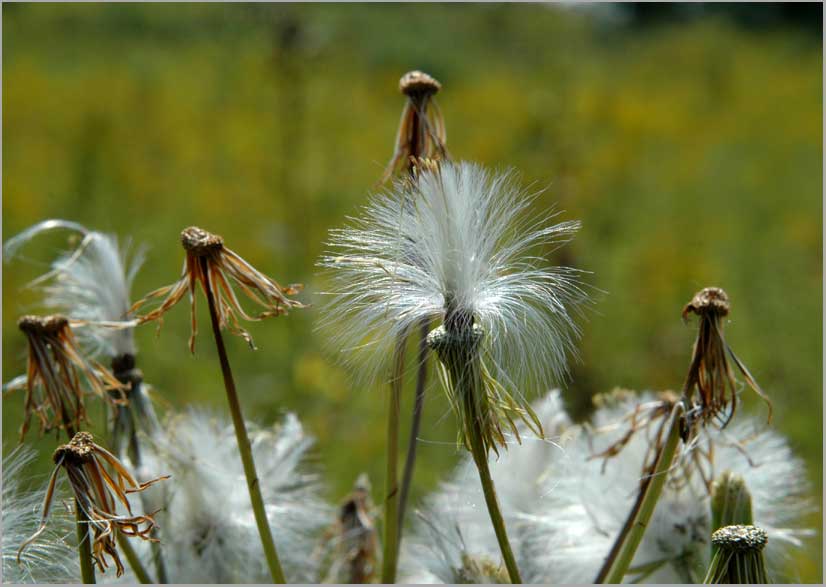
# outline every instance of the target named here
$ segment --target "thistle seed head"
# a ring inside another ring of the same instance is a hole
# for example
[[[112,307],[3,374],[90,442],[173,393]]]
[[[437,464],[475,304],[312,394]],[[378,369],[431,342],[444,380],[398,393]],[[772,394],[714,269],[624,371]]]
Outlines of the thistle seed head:
[[[223,249],[224,244],[223,237],[209,232],[198,227],[192,226],[183,230],[181,234],[181,242],[184,249],[189,253],[199,257],[208,256]]]
[[[441,84],[436,79],[424,72],[417,70],[406,72],[401,78],[399,84],[399,91],[410,98],[423,95],[435,95],[441,88]]]
[[[749,525],[734,525],[732,526],[727,526],[716,531],[712,535],[712,544],[724,550],[731,552],[762,552],[768,541],[768,536],[765,530],[758,527]]]

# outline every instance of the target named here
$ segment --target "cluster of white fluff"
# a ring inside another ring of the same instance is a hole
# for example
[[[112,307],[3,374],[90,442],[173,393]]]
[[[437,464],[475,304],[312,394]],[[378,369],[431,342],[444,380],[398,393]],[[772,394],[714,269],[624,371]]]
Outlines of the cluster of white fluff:
[[[538,255],[571,240],[580,223],[572,221],[550,224],[552,216],[528,214],[533,197],[520,189],[511,173],[493,175],[476,164],[464,163],[442,163],[439,170],[420,171],[418,182],[399,181],[392,191],[374,196],[360,218],[352,218],[348,228],[331,231],[328,252],[319,264],[331,269],[331,299],[325,308],[325,324],[330,326],[331,345],[340,352],[359,351],[369,359],[357,370],[371,377],[382,372],[398,338],[423,319],[443,320],[448,305],[472,317],[483,330],[495,378],[502,383],[534,381],[546,386],[549,376],[562,376],[567,370],[567,355],[574,354],[579,331],[568,311],[587,299],[578,282],[579,273],[574,269],[550,266]]]
[[[512,449],[490,464],[523,580],[529,583],[593,583],[635,500],[649,440],[641,430],[618,455],[608,460],[603,472],[603,459],[591,457],[615,442],[627,429],[621,426],[599,435],[569,424],[557,392],[552,392],[536,409],[552,442],[536,443],[528,436],[524,446]],[[755,524],[768,532],[769,542],[766,551],[771,578],[783,580],[784,560],[812,531],[801,526],[802,517],[812,505],[806,498],[808,488],[803,461],[793,455],[786,441],[777,433],[766,429],[755,436],[755,421],[741,414],[724,432],[713,432],[715,474],[728,470],[742,475],[751,494]],[[410,582],[458,582],[457,570],[467,555],[499,564],[501,559],[472,464],[467,458],[458,467],[453,480],[426,500],[417,529],[403,541],[402,568]],[[632,564],[632,568],[649,567],[654,572],[644,576],[628,574],[626,580],[640,579],[644,582],[680,583],[701,581],[708,563],[710,528],[710,498],[700,476],[695,473],[688,484],[667,483]],[[638,404],[655,399],[650,394],[598,409],[593,419],[596,430],[618,422]],[[556,421],[548,421],[549,414],[556,414]]]
[[[4,248],[6,261],[17,255],[21,247],[40,234],[60,229],[77,233],[82,237],[76,246],[60,254],[51,264],[51,270],[30,283],[43,291],[45,307],[73,319],[89,322],[88,326],[78,329],[78,335],[88,346],[90,351],[113,357],[136,352],[132,328],[110,328],[106,324],[126,321],[130,306],[130,290],[133,279],[144,259],[144,251],[141,247],[131,252],[129,245],[120,246],[116,236],[90,230],[75,222],[53,219],[36,224],[7,241]]]
[[[68,583],[79,582],[80,572],[77,555],[73,546],[75,531],[74,517],[63,507],[55,507],[46,531],[26,548],[21,555],[19,565],[17,559],[18,548],[38,529],[47,482],[30,488],[30,479],[26,476],[25,469],[36,457],[35,450],[21,444],[3,458],[2,493],[2,574],[4,583]]]
[[[165,492],[158,486],[147,489],[148,499],[143,506],[163,508],[155,517],[159,525],[163,556],[169,581],[173,583],[256,583],[270,580],[250,502],[233,427],[227,417],[192,410],[168,418],[164,427],[166,431],[144,448],[143,470],[151,475],[170,474]],[[322,529],[330,525],[334,516],[332,508],[321,499],[318,476],[304,469],[308,451],[314,442],[293,414],[288,414],[281,423],[271,428],[260,428],[247,424],[262,495],[284,572],[291,582],[314,582],[320,572],[310,557]],[[145,548],[143,554],[149,568],[150,549]]]

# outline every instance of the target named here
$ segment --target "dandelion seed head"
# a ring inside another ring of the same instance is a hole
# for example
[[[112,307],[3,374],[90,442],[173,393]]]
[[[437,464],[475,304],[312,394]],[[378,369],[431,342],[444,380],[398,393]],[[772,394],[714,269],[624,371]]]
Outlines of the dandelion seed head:
[[[183,230],[181,234],[181,239],[182,245],[186,251],[197,256],[206,256],[223,249],[223,237],[210,233],[198,227],[192,226]]]
[[[331,270],[331,300],[326,304],[324,323],[329,326],[333,348],[364,358],[369,378],[384,371],[397,338],[422,319],[445,320],[451,309],[468,316],[482,329],[497,379],[545,384],[552,377],[562,377],[567,371],[567,356],[574,354],[579,330],[569,312],[588,299],[579,282],[580,273],[570,268],[549,266],[536,255],[535,248],[559,246],[572,238],[580,223],[571,221],[549,224],[551,216],[527,218],[532,197],[519,188],[512,173],[493,174],[476,165],[443,163],[438,171],[424,170],[416,183],[398,182],[394,189],[374,196],[361,217],[352,219],[348,228],[331,231],[328,252],[319,263]]]
[[[434,78],[428,74],[418,70],[414,70],[404,74],[400,79],[399,84],[399,89],[401,93],[409,96],[421,94],[428,94],[432,95],[437,93],[441,88],[441,84]]]
[[[165,424],[166,433],[158,435],[144,450],[144,466],[156,470],[167,470],[176,480],[164,497],[164,510],[156,515],[162,526],[161,537],[169,581],[179,583],[216,582],[267,582],[269,577],[248,495],[245,489],[245,479],[233,427],[227,419],[201,411],[192,410],[172,416]],[[278,426],[262,428],[247,424],[262,494],[284,571],[293,580],[307,583],[318,579],[318,567],[310,558],[318,532],[331,522],[333,509],[320,498],[321,489],[317,475],[306,468],[307,453],[313,442],[294,415],[288,414]]]
[[[31,227],[8,241],[5,246],[5,260],[14,258],[23,246],[38,235],[57,230],[68,230],[81,236],[76,245],[62,252],[50,265],[50,270],[29,284],[43,293],[45,307],[75,320],[86,322],[86,326],[78,331],[79,341],[93,353],[103,353],[110,357],[126,354],[136,354],[136,349],[132,328],[111,328],[106,324],[127,320],[130,306],[130,291],[133,280],[145,257],[145,248],[132,248],[128,241],[121,244],[115,236],[91,230],[80,224],[63,220],[47,220]]]
[[[26,476],[26,469],[36,457],[36,452],[28,445],[20,445],[3,458],[2,499],[2,537],[3,581],[7,583],[80,583],[80,573],[76,552],[72,545],[74,526],[72,517],[63,511],[56,511],[52,517],[52,524],[21,554],[19,564],[16,556],[19,546],[37,530],[40,510],[46,491],[46,486],[35,483],[33,479]]]

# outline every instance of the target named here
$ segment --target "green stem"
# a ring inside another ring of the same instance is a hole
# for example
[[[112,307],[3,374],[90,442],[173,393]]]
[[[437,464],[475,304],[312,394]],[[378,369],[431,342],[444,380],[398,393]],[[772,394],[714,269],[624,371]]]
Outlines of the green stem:
[[[406,333],[402,333],[398,338],[394,359],[392,378],[390,382],[391,390],[388,406],[386,460],[383,560],[382,571],[382,583],[391,584],[395,582],[398,554],[399,532],[399,523],[398,504],[399,498],[397,472],[399,425],[400,402],[403,380],[404,359],[406,340]]]
[[[419,347],[418,352],[418,366],[414,404],[407,454],[404,467],[400,491],[399,510],[398,515],[399,523],[400,542],[408,496],[412,482],[417,452],[417,447],[425,396],[425,387],[427,375],[427,356],[428,352],[427,337],[430,327],[429,320],[425,319],[421,322]]]
[[[663,489],[673,462],[680,439],[680,426],[684,409],[682,400],[674,406],[668,421],[668,429],[665,442],[659,452],[652,472],[643,481],[636,501],[595,582],[596,583],[621,583],[628,570],[649,523]]]
[[[154,583],[134,550],[126,537],[120,532],[115,530],[118,546],[125,555],[136,577],[141,584],[150,584]]]
[[[204,283],[211,319],[212,327],[220,362],[231,415],[246,479],[253,511],[268,567],[274,583],[282,584],[286,582],[278,557],[265,510],[247,431],[234,381],[223,340],[215,305],[214,295],[206,278]],[[202,269],[205,276],[210,275],[206,258],[202,258]]]
[[[76,519],[79,559],[82,581],[85,584],[96,584],[95,574],[92,562],[92,558],[89,531],[89,520],[86,514],[80,506],[79,502],[75,500]]]

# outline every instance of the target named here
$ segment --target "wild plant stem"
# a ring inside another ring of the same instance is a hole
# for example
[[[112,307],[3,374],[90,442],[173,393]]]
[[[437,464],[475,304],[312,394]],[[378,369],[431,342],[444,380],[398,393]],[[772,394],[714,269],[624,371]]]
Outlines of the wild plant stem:
[[[415,466],[417,447],[425,396],[425,388],[427,373],[427,356],[428,352],[427,337],[431,322],[425,318],[421,323],[420,332],[420,338],[417,358],[418,365],[414,404],[407,452],[400,490],[399,511],[398,515],[399,521],[399,547],[401,542],[401,537],[408,496],[412,481]]]
[[[119,547],[126,557],[136,577],[141,584],[150,584],[154,583],[134,550],[126,537],[120,532],[115,530],[117,540]]]
[[[392,376],[390,383],[391,391],[388,403],[386,455],[385,499],[384,518],[384,536],[382,570],[382,583],[391,584],[395,582],[398,555],[399,529],[398,502],[399,498],[397,472],[400,402],[403,380],[404,358],[407,335],[403,332],[398,339],[395,352]]]
[[[95,584],[96,582],[92,559],[89,531],[89,520],[86,514],[80,506],[79,502],[75,500],[76,521],[77,529],[78,549],[79,559],[82,581],[85,584]]]
[[[214,295],[209,284],[209,279],[204,279],[204,287],[206,292],[211,321],[232,419],[249,492],[252,507],[270,574],[274,583],[283,584],[285,579],[278,557],[265,510],[247,431],[229,362],[223,340],[215,304]],[[202,268],[204,276],[209,276],[209,271],[206,258],[202,258]]]
[[[658,453],[652,472],[642,482],[637,499],[621,531],[594,583],[621,583],[630,566],[652,516],[672,466],[680,438],[680,426],[684,410],[682,400],[674,406],[668,421],[668,429],[665,441]]]

